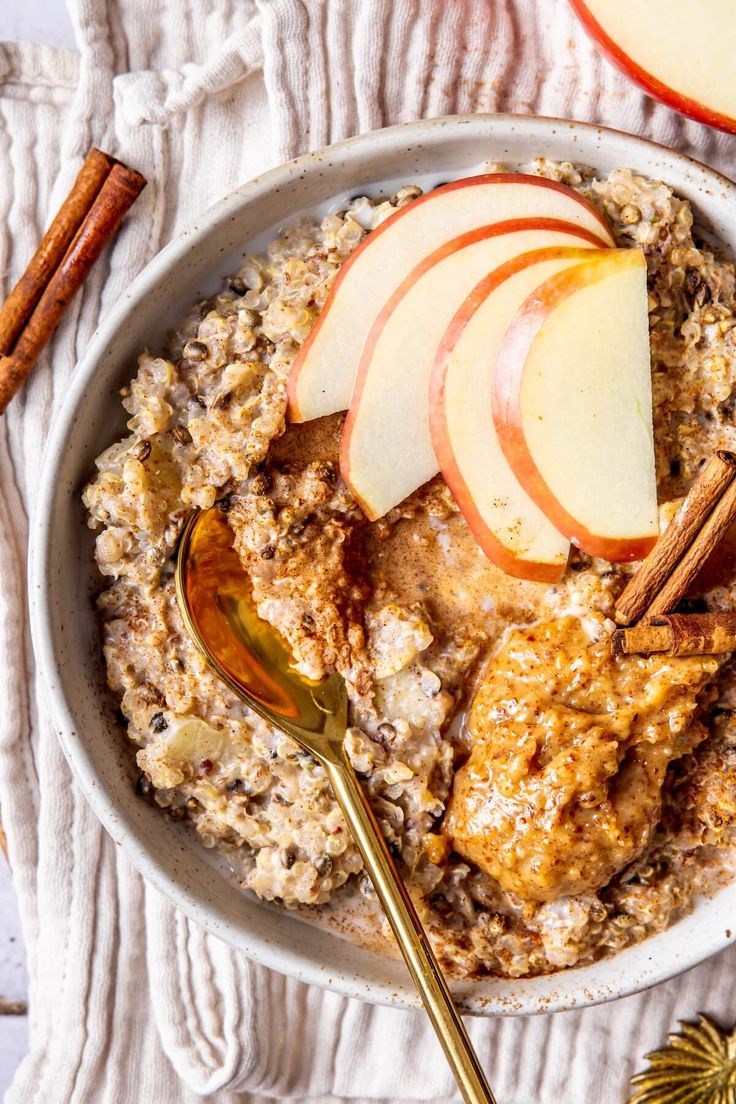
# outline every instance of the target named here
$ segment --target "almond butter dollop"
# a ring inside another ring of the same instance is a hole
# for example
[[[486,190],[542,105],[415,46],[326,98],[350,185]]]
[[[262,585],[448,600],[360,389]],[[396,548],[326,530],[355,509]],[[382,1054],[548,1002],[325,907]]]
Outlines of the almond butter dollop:
[[[708,733],[695,717],[701,693],[719,667],[714,657],[611,656],[610,637],[600,614],[582,620],[569,615],[510,631],[489,665],[472,702],[467,723],[474,743],[469,759],[456,775],[444,828],[457,852],[476,863],[509,891],[528,901],[546,901],[599,889],[640,854],[649,841],[661,812],[661,791],[668,765],[697,746]]]

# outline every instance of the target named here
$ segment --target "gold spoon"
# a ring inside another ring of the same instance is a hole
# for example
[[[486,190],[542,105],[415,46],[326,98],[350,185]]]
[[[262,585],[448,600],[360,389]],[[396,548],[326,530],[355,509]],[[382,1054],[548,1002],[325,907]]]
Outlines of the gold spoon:
[[[249,580],[232,545],[232,532],[224,515],[216,507],[191,516],[181,535],[175,573],[177,599],[188,633],[216,674],[243,700],[271,724],[291,736],[323,766],[341,808],[466,1104],[496,1104],[493,1096],[425,932],[387,846],[365,794],[343,747],[347,723],[347,695],[343,679],[338,673],[317,684],[295,672],[289,652],[275,631],[256,614]]]

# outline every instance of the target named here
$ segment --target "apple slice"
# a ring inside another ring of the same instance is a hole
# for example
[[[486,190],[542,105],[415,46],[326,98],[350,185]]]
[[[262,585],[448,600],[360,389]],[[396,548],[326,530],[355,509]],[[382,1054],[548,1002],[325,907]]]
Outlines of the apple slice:
[[[428,389],[432,366],[440,340],[460,304],[483,277],[519,254],[549,246],[605,247],[605,242],[590,231],[556,220],[529,219],[490,224],[449,241],[422,260],[387,301],[370,330],[363,349],[351,405],[342,431],[341,468],[344,479],[370,521],[382,516],[439,471],[429,428]]]
[[[476,540],[489,559],[508,574],[541,582],[555,582],[563,575],[570,544],[522,488],[501,449],[489,409],[494,363],[508,326],[524,299],[542,282],[589,256],[599,256],[601,252],[569,247],[550,247],[519,255],[484,278],[467,297],[452,320],[439,346],[431,373],[429,397],[430,430],[439,466]]]
[[[676,110],[701,122],[731,132],[736,132],[736,81],[734,70],[736,51],[736,14],[732,0],[709,0],[695,4],[690,0],[571,0],[573,8],[596,43],[614,64],[649,93]]]
[[[556,528],[586,552],[615,562],[641,559],[655,543],[658,531],[645,257],[640,249],[592,252],[587,260],[546,280],[523,303],[510,324],[497,355],[493,377],[493,415],[499,442],[520,483]]]
[[[564,185],[536,176],[514,173],[501,173],[467,178],[439,187],[396,212],[366,237],[343,265],[317,323],[295,359],[287,382],[290,418],[299,423],[349,408],[362,348],[372,324],[388,298],[423,258],[451,239],[490,223],[529,217],[560,219],[582,227],[602,237],[607,244],[614,244],[603,215],[582,196]]]

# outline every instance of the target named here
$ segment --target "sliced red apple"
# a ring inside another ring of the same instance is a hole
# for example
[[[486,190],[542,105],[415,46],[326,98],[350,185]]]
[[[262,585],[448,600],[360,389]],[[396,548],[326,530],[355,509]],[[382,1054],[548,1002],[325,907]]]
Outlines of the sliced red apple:
[[[682,113],[709,125],[736,133],[736,80],[734,66],[736,54],[736,13],[732,0],[709,0],[695,4],[690,0],[571,0],[573,8],[594,40],[614,64],[649,93]]]
[[[532,219],[491,224],[455,238],[424,258],[408,275],[377,316],[364,345],[352,399],[342,434],[341,465],[343,477],[368,518],[375,520],[403,500],[439,471],[429,428],[428,389],[432,366],[442,335],[465,298],[485,275],[521,253],[552,246],[605,247],[605,242],[592,232],[557,220]]]
[[[603,215],[582,196],[564,185],[539,177],[515,173],[500,173],[463,179],[435,189],[395,213],[367,236],[343,265],[317,322],[295,359],[287,382],[290,419],[301,422],[349,408],[362,348],[373,322],[389,297],[424,257],[451,239],[492,222],[535,217],[565,220],[599,235],[608,244],[614,244]]]
[[[639,560],[652,548],[658,532],[645,258],[640,249],[591,252],[588,259],[549,278],[528,297],[516,313],[499,348],[493,375],[493,415],[500,446],[523,487],[558,530],[588,553],[614,561]]]
[[[502,451],[489,410],[494,363],[509,324],[521,304],[541,282],[571,266],[577,266],[585,256],[601,255],[576,247],[556,247],[533,251],[516,257],[485,277],[464,301],[441,340],[432,370],[429,395],[430,428],[436,456],[446,481],[480,547],[493,562],[508,574],[541,582],[556,582],[564,572],[570,543],[553,525],[521,486]]]

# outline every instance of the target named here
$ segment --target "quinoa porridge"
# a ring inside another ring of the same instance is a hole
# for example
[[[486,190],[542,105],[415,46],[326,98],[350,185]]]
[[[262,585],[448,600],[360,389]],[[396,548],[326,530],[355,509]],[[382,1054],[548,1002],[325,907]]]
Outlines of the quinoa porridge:
[[[98,598],[109,684],[119,701],[140,772],[139,791],[170,817],[189,820],[205,845],[225,855],[243,888],[339,926],[366,942],[384,933],[381,914],[322,769],[289,738],[272,730],[213,676],[182,627],[174,592],[173,558],[181,526],[192,509],[216,506],[226,515],[260,614],[287,640],[299,670],[316,679],[338,669],[347,681],[351,707],[347,747],[443,964],[455,975],[531,975],[592,961],[665,928],[732,867],[736,845],[736,695],[731,661],[713,657],[610,656],[612,606],[633,569],[575,553],[560,584],[544,585],[506,576],[481,553],[440,475],[376,523],[367,522],[339,476],[340,414],[301,425],[287,424],[285,380],[294,357],[314,325],[341,264],[369,231],[420,193],[409,185],[390,198],[355,198],[343,212],[287,226],[263,255],[249,257],[220,294],[190,310],[163,355],[141,354],[137,374],[122,393],[130,434],[103,452],[84,495],[105,587]],[[736,336],[734,268],[693,236],[692,212],[667,186],[618,169],[601,181],[591,171],[540,159],[529,170],[577,187],[607,215],[619,245],[641,245],[648,263],[657,476],[662,519],[666,522],[712,450],[735,447]],[[727,548],[705,594],[711,609],[733,604]]]

